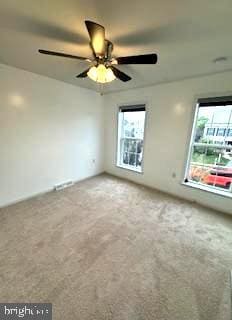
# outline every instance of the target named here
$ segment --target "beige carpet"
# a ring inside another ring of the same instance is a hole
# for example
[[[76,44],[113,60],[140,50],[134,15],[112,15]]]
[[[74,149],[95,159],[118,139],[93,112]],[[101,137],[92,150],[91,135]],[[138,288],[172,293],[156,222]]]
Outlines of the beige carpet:
[[[0,302],[53,302],[54,320],[152,320],[213,320],[230,319],[230,298],[229,271],[232,267],[232,218],[186,202],[178,200],[164,194],[106,175],[102,175],[77,184],[69,189],[44,195],[0,210]]]

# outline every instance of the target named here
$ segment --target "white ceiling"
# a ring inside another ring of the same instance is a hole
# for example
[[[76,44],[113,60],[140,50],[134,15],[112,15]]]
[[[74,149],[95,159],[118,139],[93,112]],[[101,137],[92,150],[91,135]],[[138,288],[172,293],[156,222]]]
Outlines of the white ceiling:
[[[109,92],[129,89],[206,74],[232,69],[232,43],[231,39],[232,21],[232,0],[122,0],[42,0],[38,1],[28,0],[0,0],[0,62],[14,66],[79,86],[99,91],[99,86],[89,79],[78,79],[74,77],[89,66],[86,62],[38,54],[39,48],[57,51],[90,57],[91,53],[88,43],[88,35],[83,21],[89,19],[97,22],[105,26],[107,38],[114,43],[114,56],[132,55],[156,52],[159,56],[159,61],[157,65],[147,66],[121,66],[120,69],[132,76],[132,81],[125,83],[118,80],[104,86],[103,91]],[[220,56],[228,56],[228,61],[216,64],[211,61]]]

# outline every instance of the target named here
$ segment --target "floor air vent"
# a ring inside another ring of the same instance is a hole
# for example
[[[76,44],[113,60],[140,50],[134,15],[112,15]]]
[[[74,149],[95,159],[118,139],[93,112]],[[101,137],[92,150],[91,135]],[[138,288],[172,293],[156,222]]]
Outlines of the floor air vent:
[[[64,189],[73,185],[73,182],[71,181],[67,181],[69,182],[65,182],[61,184],[55,185],[54,189],[56,190],[54,191],[58,191]]]

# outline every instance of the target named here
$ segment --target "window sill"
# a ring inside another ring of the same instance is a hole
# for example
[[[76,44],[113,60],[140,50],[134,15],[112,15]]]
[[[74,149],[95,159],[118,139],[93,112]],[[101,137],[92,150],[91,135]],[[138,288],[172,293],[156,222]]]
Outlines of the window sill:
[[[117,164],[116,167],[127,170],[142,174],[143,174],[143,172],[142,168],[140,169],[130,166],[122,165]]]
[[[183,185],[196,189],[197,189],[208,192],[221,196],[225,197],[230,198],[232,199],[232,193],[229,191],[225,191],[220,189],[216,187],[208,186],[190,181],[186,182],[182,182],[182,186]]]

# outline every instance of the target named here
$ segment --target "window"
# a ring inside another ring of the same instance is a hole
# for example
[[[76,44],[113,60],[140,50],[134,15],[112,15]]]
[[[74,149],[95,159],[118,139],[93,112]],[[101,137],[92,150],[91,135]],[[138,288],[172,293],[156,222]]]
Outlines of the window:
[[[207,128],[207,135],[209,135],[213,136],[215,132],[215,128]]]
[[[232,97],[222,97],[220,98],[216,98],[200,99],[197,104],[195,118],[192,135],[186,172],[185,183],[189,183],[193,186],[211,191],[219,193],[224,190],[223,194],[232,195],[232,134]]]
[[[118,140],[117,161],[117,165],[124,168],[129,169],[140,172],[142,171],[143,155],[144,137],[145,115],[145,105],[137,105],[135,106],[128,106],[120,107],[119,111],[118,122]]]
[[[217,131],[217,136],[225,136],[226,130],[225,128],[218,128]]]

